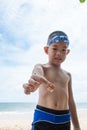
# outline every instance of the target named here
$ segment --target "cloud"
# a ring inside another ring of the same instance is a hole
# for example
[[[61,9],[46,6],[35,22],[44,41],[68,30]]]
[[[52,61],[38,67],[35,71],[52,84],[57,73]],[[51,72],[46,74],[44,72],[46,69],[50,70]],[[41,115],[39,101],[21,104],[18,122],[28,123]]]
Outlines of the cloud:
[[[4,99],[4,100],[8,99],[9,100],[13,99],[14,100],[22,100],[20,99],[27,100],[24,95],[22,90],[23,90],[20,86],[29,79],[29,77],[33,68],[36,63],[46,63],[47,61],[47,57],[43,50],[44,45],[46,45],[48,35],[53,31],[58,30],[62,30],[66,32],[68,34],[70,42],[70,46],[69,47],[71,50],[70,54],[68,55],[66,60],[64,64],[63,62],[63,67],[72,73],[73,81],[75,86],[78,86],[81,90],[81,85],[82,86],[86,86],[87,82],[86,80],[87,74],[87,67],[86,57],[87,53],[86,50],[87,46],[86,44],[87,38],[86,33],[87,35],[87,18],[86,20],[87,9],[86,4],[80,4],[80,2],[75,0],[71,1],[70,0],[66,0],[66,2],[63,0],[60,1],[56,0],[43,0],[45,1],[37,0],[31,0],[33,1],[25,0],[11,0],[9,3],[9,0],[4,0],[2,1],[0,0],[0,72],[1,76],[0,83],[1,84],[0,91],[1,93],[0,100]],[[28,99],[32,98],[32,95],[28,98]],[[84,88],[82,88],[83,89],[83,93],[85,92]],[[19,92],[21,96],[21,99],[19,96]],[[75,88],[75,92],[77,91]]]

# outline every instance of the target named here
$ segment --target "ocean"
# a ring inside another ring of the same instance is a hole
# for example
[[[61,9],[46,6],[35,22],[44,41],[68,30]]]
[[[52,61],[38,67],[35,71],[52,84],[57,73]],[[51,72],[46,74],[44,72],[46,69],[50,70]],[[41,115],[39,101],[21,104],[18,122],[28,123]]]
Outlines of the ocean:
[[[2,103],[1,101],[0,106],[0,119],[17,119],[15,118],[19,119],[17,118],[26,119],[32,119],[33,117],[34,110],[36,105],[35,103],[28,103],[14,102],[4,102]]]
[[[34,111],[36,104],[37,103],[33,103],[19,102],[0,102],[0,112],[17,112],[21,113],[25,112],[25,113],[29,112]],[[87,102],[85,103],[76,103],[77,108],[80,109],[87,109]]]
[[[21,102],[23,103],[19,102],[4,102],[2,103],[1,101],[0,106],[0,112],[28,112],[33,110],[35,106],[35,103],[27,103]]]

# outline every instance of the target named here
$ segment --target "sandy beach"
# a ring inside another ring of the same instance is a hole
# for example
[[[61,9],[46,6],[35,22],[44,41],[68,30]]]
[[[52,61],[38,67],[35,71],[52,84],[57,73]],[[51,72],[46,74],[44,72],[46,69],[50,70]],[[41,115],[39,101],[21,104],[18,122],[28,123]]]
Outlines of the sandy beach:
[[[14,116],[10,115],[10,116],[5,114],[3,118],[3,114],[1,115],[0,116],[0,130],[30,130],[32,121],[33,113],[30,115],[32,116],[28,115],[30,116],[26,115],[25,116],[21,115],[23,116],[17,115]],[[78,109],[78,114],[81,127],[82,130],[87,130],[87,109],[80,109],[79,111]]]

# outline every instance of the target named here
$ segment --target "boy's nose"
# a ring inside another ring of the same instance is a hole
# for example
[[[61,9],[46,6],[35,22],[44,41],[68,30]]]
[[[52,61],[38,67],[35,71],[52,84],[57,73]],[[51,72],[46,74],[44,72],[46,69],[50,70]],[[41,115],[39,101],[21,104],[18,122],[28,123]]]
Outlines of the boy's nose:
[[[57,55],[60,55],[62,53],[59,51],[57,51]]]

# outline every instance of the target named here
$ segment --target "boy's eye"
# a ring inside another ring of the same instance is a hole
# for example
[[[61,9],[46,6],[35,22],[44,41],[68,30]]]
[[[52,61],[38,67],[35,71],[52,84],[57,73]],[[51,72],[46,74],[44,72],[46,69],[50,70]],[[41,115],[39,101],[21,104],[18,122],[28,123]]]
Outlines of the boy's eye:
[[[62,49],[63,52],[66,52],[66,49]]]
[[[57,48],[52,48],[53,50],[57,50]]]

